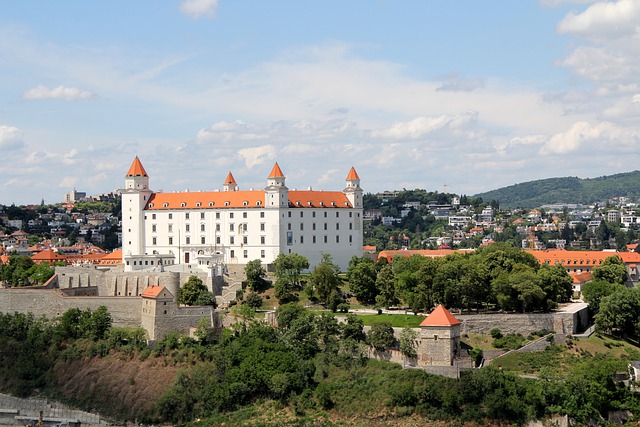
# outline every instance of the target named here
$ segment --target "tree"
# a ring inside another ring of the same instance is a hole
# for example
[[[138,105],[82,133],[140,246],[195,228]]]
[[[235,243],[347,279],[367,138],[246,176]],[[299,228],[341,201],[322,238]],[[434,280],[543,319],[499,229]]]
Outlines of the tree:
[[[340,280],[339,275],[339,267],[333,263],[331,256],[328,254],[322,254],[322,260],[312,271],[310,279],[313,286],[318,295],[320,301],[327,305],[330,301],[330,297],[339,290]]]
[[[306,309],[300,305],[294,302],[290,302],[279,306],[276,311],[276,320],[279,328],[287,329],[292,323],[296,319],[302,316],[309,315]]]
[[[597,312],[599,311],[600,303],[603,298],[606,297],[623,288],[622,285],[613,283],[603,280],[593,280],[582,285],[582,294],[584,299],[589,305],[592,311]]]
[[[387,322],[381,322],[372,324],[371,328],[367,334],[367,343],[376,350],[379,351],[395,347],[397,343],[391,323]]]
[[[262,306],[263,300],[257,293],[253,292],[249,292],[245,298],[243,304],[245,304],[255,309],[259,309]]]
[[[417,343],[417,333],[412,328],[406,327],[400,332],[399,345],[399,349],[405,358],[413,358],[417,357],[417,353],[416,349]]]
[[[621,336],[640,336],[640,288],[628,288],[624,287],[619,289],[610,295],[603,298],[600,304],[600,311],[595,317],[596,330],[605,331]]]
[[[309,263],[306,257],[295,253],[288,254],[280,253],[273,263],[276,277],[275,290],[275,295],[278,299],[280,303],[285,303],[297,300],[297,296],[296,292],[301,289],[300,277],[302,271],[309,268]]]
[[[197,303],[201,293],[205,293],[209,291],[203,283],[201,279],[194,275],[192,275],[184,285],[178,290],[178,294],[177,299],[179,304],[188,305],[188,306],[197,305]]]
[[[353,340],[357,342],[365,341],[366,337],[363,331],[364,323],[362,319],[354,314],[348,314],[346,317],[346,321],[340,325],[341,327],[341,336],[343,340]]]
[[[592,275],[594,280],[603,280],[612,283],[616,283],[622,285],[624,285],[628,278],[626,268],[621,258],[614,254],[613,256],[606,258],[601,265],[597,266],[592,269]]]
[[[365,305],[374,305],[377,294],[376,281],[377,273],[374,262],[370,258],[364,257],[358,257],[354,256],[350,261],[347,271],[347,279],[349,282],[350,289],[359,302]]]
[[[266,275],[266,271],[262,265],[260,259],[256,259],[248,262],[245,266],[244,271],[247,279],[247,283],[250,289],[257,292],[265,289],[267,283],[265,279]]]
[[[378,294],[376,298],[376,306],[381,307],[385,307],[387,308],[398,303],[398,299],[395,292],[395,278],[391,265],[389,264],[382,268],[378,274],[376,281],[376,286],[378,290]]]
[[[549,310],[555,308],[559,302],[568,302],[573,294],[572,284],[572,280],[566,270],[562,265],[558,264],[551,266],[545,263],[541,265],[537,273],[539,280],[539,284],[545,294],[544,310]]]

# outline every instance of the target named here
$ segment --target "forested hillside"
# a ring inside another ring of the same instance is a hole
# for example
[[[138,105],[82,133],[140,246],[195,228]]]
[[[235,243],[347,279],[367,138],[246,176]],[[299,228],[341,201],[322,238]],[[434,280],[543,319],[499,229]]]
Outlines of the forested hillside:
[[[534,208],[544,204],[561,203],[580,203],[584,204],[605,201],[612,197],[621,196],[633,198],[640,198],[640,171],[630,172],[595,178],[582,179],[577,177],[552,178],[521,183],[475,195],[474,197],[481,197],[484,201],[497,200],[502,207],[511,207]]]

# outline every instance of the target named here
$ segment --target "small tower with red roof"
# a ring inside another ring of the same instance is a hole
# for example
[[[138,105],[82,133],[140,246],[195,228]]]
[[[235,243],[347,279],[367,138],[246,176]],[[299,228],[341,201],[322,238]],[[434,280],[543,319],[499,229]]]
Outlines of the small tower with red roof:
[[[418,364],[422,365],[443,366],[451,366],[454,360],[460,353],[460,338],[461,322],[457,319],[443,306],[439,304],[427,317],[420,325],[421,331],[418,352]]]
[[[145,219],[144,210],[153,192],[149,188],[149,176],[136,155],[125,177],[125,185],[122,191],[122,247],[123,259],[126,271],[135,270],[132,265],[138,264],[137,257],[145,255],[146,246],[145,237]]]
[[[228,192],[229,191],[236,191],[238,190],[238,186],[235,179],[232,174],[233,173],[229,172],[225,181],[223,185],[223,190]]]
[[[351,168],[346,178],[346,187],[343,191],[347,197],[353,208],[359,209],[363,209],[363,191],[360,185],[360,178],[357,173],[354,167]]]
[[[285,176],[277,162],[276,162],[271,171],[267,179],[267,186],[265,189],[265,207],[270,208],[286,208],[289,206],[288,189],[285,184]]]

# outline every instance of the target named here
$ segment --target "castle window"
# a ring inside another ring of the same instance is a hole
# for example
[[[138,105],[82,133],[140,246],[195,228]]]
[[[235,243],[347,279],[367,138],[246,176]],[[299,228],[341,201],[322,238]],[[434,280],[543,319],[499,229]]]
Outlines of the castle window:
[[[156,245],[157,243],[157,239],[158,238],[154,237],[152,239],[152,245]]]
[[[338,219],[339,215],[339,213],[337,210],[336,212],[336,216]]]
[[[220,244],[221,242],[221,238],[222,237],[218,236],[216,238],[216,244]]]
[[[216,219],[220,219],[220,212],[216,212]]]
[[[201,224],[201,231],[204,232],[205,230],[205,224],[203,224],[205,223]]]
[[[301,234],[300,239],[300,244],[304,244],[304,238]]]
[[[168,219],[172,219],[173,217],[172,213],[169,213],[168,215]]]
[[[205,238],[203,235],[201,238],[201,244],[205,244]]]
[[[230,256],[231,258],[235,258],[235,252],[234,250],[230,250]]]
[[[234,223],[230,223],[229,225],[229,229],[232,233],[234,230]]]
[[[243,218],[247,218],[247,212],[243,212]]]
[[[353,228],[353,223],[350,222],[349,225],[349,230],[352,230]]]
[[[152,232],[156,232],[157,230],[156,231],[157,227],[156,224],[153,224],[152,227]]]
[[[231,219],[234,218],[234,214],[232,211],[229,215],[229,216]]]
[[[328,227],[327,223],[324,223],[324,230],[327,230],[328,228]]]
[[[336,235],[336,243],[339,243],[339,235]]]
[[[234,236],[230,236],[230,244],[233,245],[234,245]]]
[[[291,230],[292,229],[291,224],[292,223],[289,223],[287,224],[288,228],[286,229]]]
[[[304,223],[300,223],[300,230],[303,231],[304,229]]]
[[[190,224],[186,224],[185,227],[186,227],[185,231],[188,232],[190,232]]]
[[[336,230],[339,230],[339,223],[336,223]]]
[[[262,246],[263,245],[265,244],[265,240],[266,240],[265,236],[261,236],[260,238]]]
[[[352,243],[352,235],[349,235],[349,243]]]
[[[265,223],[260,223],[260,231],[265,231]]]
[[[243,236],[243,244],[247,244],[248,242],[248,238],[247,236]]]
[[[312,223],[312,230],[314,230],[315,232],[316,228],[316,223]]]
[[[265,216],[264,212],[260,212],[260,218],[264,218]]]
[[[328,214],[325,210],[324,215],[324,217],[327,218]]]
[[[221,227],[220,223],[216,223],[216,232],[217,232],[221,231]]]
[[[243,252],[243,256],[244,258],[248,258],[248,250],[244,250]]]
[[[328,238],[325,234],[324,238],[324,242],[325,244],[328,243]]]
[[[173,230],[173,226],[172,224],[168,224],[168,231],[170,234]]]
[[[261,250],[261,258],[265,258],[265,250]]]
[[[169,243],[169,245],[172,245],[173,243],[173,237],[169,237],[168,239]]]
[[[205,219],[205,212],[201,212],[200,214],[200,218],[203,219]]]
[[[312,217],[315,218],[316,216],[316,212],[314,212],[316,211],[312,212]]]
[[[353,212],[349,212],[349,216],[351,219],[352,215]]]
[[[187,236],[186,239],[186,244],[189,245],[190,243],[190,237]]]
[[[185,219],[190,219],[190,215],[187,211],[187,213],[185,213]]]
[[[291,217],[291,213],[289,210],[288,215],[289,219]]]
[[[316,241],[316,237],[314,234],[312,237],[312,243],[314,243],[315,245]]]

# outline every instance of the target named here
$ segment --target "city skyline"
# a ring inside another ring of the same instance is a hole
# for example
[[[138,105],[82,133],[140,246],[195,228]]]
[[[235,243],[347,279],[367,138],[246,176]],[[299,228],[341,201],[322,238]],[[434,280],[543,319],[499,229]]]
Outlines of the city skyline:
[[[356,167],[365,192],[420,188],[470,195],[526,181],[563,176],[594,177],[638,170],[640,87],[637,78],[640,63],[640,0],[602,2],[571,0],[448,2],[403,1],[326,2],[197,0],[154,2],[36,2],[31,0],[5,4],[0,19],[0,147],[0,204],[55,203],[74,188],[96,195],[121,188],[128,166],[137,154],[150,175],[152,190],[219,190],[230,170],[241,189],[264,188],[268,172],[277,160],[292,188],[341,189],[351,165]]]

